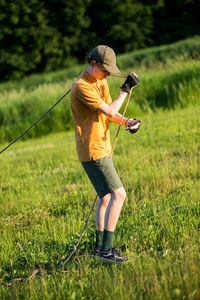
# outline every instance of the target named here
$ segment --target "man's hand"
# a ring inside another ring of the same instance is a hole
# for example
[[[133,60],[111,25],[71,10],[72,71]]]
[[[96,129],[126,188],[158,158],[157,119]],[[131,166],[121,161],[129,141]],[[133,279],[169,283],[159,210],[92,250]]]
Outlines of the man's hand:
[[[130,130],[128,131],[132,134],[138,131],[138,130],[140,126],[141,120],[139,119],[131,118],[127,120],[126,123],[126,130]]]
[[[140,82],[136,74],[137,73],[132,72],[134,73],[129,74],[126,79],[123,85],[120,87],[122,91],[129,93],[130,93],[131,89],[135,86],[139,84]]]

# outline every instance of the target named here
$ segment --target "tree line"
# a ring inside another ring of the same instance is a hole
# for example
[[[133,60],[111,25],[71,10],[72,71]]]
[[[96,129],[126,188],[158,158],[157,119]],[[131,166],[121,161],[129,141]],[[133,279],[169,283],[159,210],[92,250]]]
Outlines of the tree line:
[[[35,72],[43,72],[67,68],[84,60],[84,58],[93,47],[99,44],[106,44],[113,48],[117,54],[157,45],[169,43],[186,37],[200,34],[200,23],[198,13],[198,0],[79,0],[51,0],[47,1],[43,0],[0,0],[0,81],[20,78],[28,74]]]

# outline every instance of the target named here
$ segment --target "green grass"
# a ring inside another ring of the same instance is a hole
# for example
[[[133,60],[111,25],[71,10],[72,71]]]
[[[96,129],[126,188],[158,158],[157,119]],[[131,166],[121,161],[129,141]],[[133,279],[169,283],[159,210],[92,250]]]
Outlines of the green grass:
[[[128,114],[142,114],[158,108],[168,109],[172,109],[176,107],[182,107],[200,102],[200,61],[191,60],[184,63],[181,61],[175,62],[169,61],[167,65],[157,66],[157,69],[146,69],[136,70],[141,81],[140,85],[134,89],[132,99],[128,109]],[[36,121],[44,113],[63,95],[71,88],[72,80],[68,80],[65,84],[61,84],[55,83],[51,84],[41,85],[31,91],[23,89],[19,91],[14,90],[2,93],[0,105],[0,122],[1,126],[0,137],[1,142],[13,140]],[[69,94],[59,105],[46,116],[40,126],[35,126],[31,131],[29,135],[25,135],[24,138],[36,137],[44,135],[51,132],[58,132],[71,129],[73,124],[69,102]],[[111,95],[113,99],[117,96],[120,87],[122,83],[122,79],[114,78],[108,78]]]
[[[124,71],[129,68],[140,69],[142,66],[152,68],[157,68],[158,63],[162,64],[166,64],[169,60],[178,61],[181,57],[184,61],[192,59],[199,59],[200,51],[200,36],[196,36],[170,44],[148,48],[127,53],[123,54],[117,56],[117,62],[120,69]],[[18,90],[23,89],[30,90],[42,84],[57,83],[65,83],[67,80],[76,78],[88,64],[85,64],[81,66],[74,66],[67,69],[49,72],[47,73],[29,75],[19,80],[11,81],[0,83],[0,92],[12,90]]]
[[[117,226],[114,243],[121,246],[123,250],[130,258],[130,262],[121,266],[103,264],[90,256],[94,245],[95,227],[95,217],[94,212],[74,258],[66,267],[66,272],[47,275],[64,251],[66,242],[68,252],[77,241],[95,197],[95,192],[77,159],[73,132],[59,133],[31,140],[18,142],[0,156],[1,171],[0,176],[0,270],[1,284],[16,277],[28,277],[34,269],[39,267],[43,269],[43,275],[28,282],[16,283],[10,287],[2,285],[0,299],[151,299],[200,299],[200,253],[199,249],[200,211],[199,198],[200,192],[199,149],[200,105],[190,105],[185,108],[166,111],[151,112],[143,115],[140,131],[132,135],[121,129],[114,153],[114,161],[128,195]],[[111,129],[113,140],[118,126],[112,125]]]
[[[155,111],[159,108],[166,109],[173,109],[179,107],[184,107],[190,104],[195,104],[200,102],[200,62],[199,58],[200,40],[200,36],[182,41],[169,45],[151,48],[125,54],[118,57],[118,63],[123,73],[135,71],[138,75],[141,83],[134,91],[134,103],[132,100],[128,109],[129,114],[141,114],[151,111]],[[0,142],[11,141],[23,132],[45,113],[56,101],[70,89],[73,81],[82,71],[87,65],[82,66],[77,66],[72,69],[59,71],[50,73],[30,76],[20,81],[10,82],[0,84]],[[37,137],[42,136],[48,133],[59,132],[72,129],[73,125],[68,95],[51,113],[46,116],[40,126],[35,126],[31,131],[29,135],[25,135],[24,138]],[[113,99],[117,96],[123,79],[113,78],[108,78],[111,95]]]

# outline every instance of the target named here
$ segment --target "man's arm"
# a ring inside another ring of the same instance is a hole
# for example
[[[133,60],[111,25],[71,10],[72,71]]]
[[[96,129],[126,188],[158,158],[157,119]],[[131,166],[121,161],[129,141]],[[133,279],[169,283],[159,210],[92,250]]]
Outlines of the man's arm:
[[[103,103],[96,109],[99,111],[105,114],[111,118],[112,118],[117,114],[121,107],[127,95],[128,94],[130,93],[132,88],[138,84],[139,84],[139,80],[136,74],[134,72],[130,74],[129,74],[126,79],[124,83],[120,88],[121,88],[121,90],[119,94],[115,100],[111,103],[109,104]],[[115,117],[114,119],[116,120]]]
[[[110,120],[111,121],[115,123],[120,124],[122,117],[122,115],[120,113],[116,113],[114,116],[109,118]],[[128,119],[129,118],[123,117],[122,124],[122,125],[126,126],[126,122]]]
[[[120,91],[119,95],[117,97],[113,102],[109,104],[105,103],[103,103],[96,109],[99,111],[105,114],[111,118],[112,119],[114,118],[115,120],[115,115],[117,114],[121,107],[128,93],[123,91]]]
[[[130,74],[129,74],[126,79],[124,83],[120,88],[121,88],[121,90],[119,94],[115,100],[111,103],[110,104],[104,103],[103,103],[96,109],[99,111],[105,114],[110,117],[111,121],[115,122],[116,123],[120,123],[121,118],[119,117],[121,116],[118,112],[120,109],[128,93],[129,94],[130,93],[132,88],[138,84],[139,84],[139,79],[138,79],[136,74],[134,72]],[[125,125],[127,120],[128,119],[124,118],[122,123]]]

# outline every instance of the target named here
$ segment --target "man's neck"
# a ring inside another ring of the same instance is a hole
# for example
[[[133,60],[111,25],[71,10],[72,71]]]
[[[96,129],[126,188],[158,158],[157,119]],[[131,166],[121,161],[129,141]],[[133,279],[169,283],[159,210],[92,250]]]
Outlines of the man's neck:
[[[90,65],[86,70],[88,74],[92,77],[97,80],[96,76],[95,75],[95,71]]]

